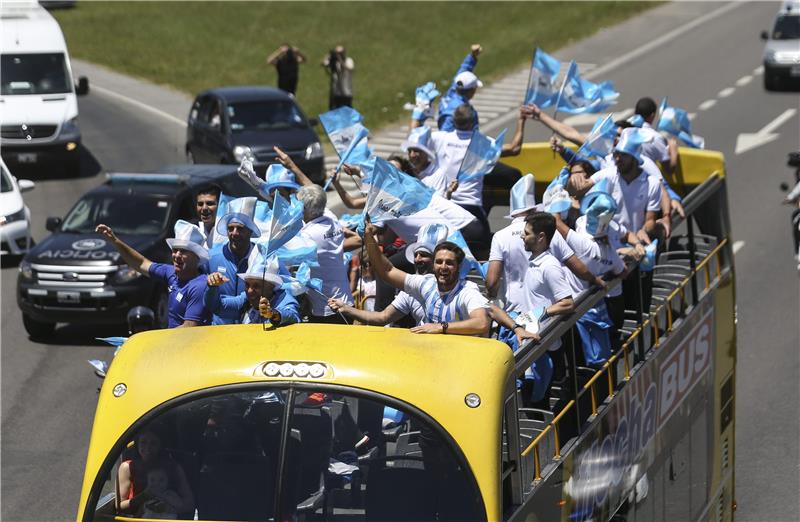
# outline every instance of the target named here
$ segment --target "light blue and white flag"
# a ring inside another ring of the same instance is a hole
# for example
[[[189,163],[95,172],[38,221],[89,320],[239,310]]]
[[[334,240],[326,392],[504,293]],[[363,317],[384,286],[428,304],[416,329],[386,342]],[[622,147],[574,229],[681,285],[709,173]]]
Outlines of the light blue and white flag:
[[[581,146],[577,152],[577,156],[594,156],[602,158],[612,152],[617,134],[617,127],[614,122],[612,113],[603,118],[599,118]]]
[[[355,109],[345,106],[320,114],[319,118],[337,154],[342,158],[350,147],[352,142],[356,140],[356,145],[349,155],[348,162],[357,165],[368,159],[373,153],[369,148],[366,139],[357,139],[364,131],[369,132],[362,124],[363,118]]]
[[[416,178],[400,172],[389,162],[380,158],[376,158],[371,177],[371,182],[364,210],[365,215],[369,217],[372,222],[377,223],[387,219],[393,219],[411,215],[427,207],[430,203],[433,196],[433,190],[425,185]]]
[[[466,278],[469,272],[473,269],[477,270],[482,276],[481,266],[472,253],[460,231],[456,231],[446,238],[447,240],[459,246],[465,252],[465,258],[460,268],[460,278],[462,279]]]
[[[363,161],[356,161],[352,160],[360,155],[365,147],[368,151],[367,140],[369,133],[368,129],[362,126],[357,129],[348,147],[340,157],[340,160],[335,169],[337,173],[345,163],[355,163],[359,164]]]
[[[556,111],[573,114],[601,112],[614,103],[620,94],[613,90],[613,84],[608,81],[596,84],[581,78],[577,64],[571,61],[557,98]]]
[[[286,266],[296,266],[305,263],[312,267],[319,267],[317,251],[318,247],[316,242],[300,233],[292,238],[275,251],[274,255]]]
[[[267,246],[263,256],[267,258],[274,253],[298,233],[303,226],[303,203],[293,197],[288,201],[276,192],[275,194],[268,234],[267,238],[265,242]]]
[[[505,129],[494,139],[484,135],[475,129],[473,133],[465,155],[463,159],[457,175],[457,181],[462,182],[472,180],[490,173],[499,159],[502,149],[504,139],[507,129]]]
[[[705,144],[704,139],[699,136],[693,135],[691,129],[691,122],[686,111],[676,107],[669,106],[666,98],[664,98],[661,103],[659,111],[660,116],[656,126],[657,130],[665,132],[678,138],[681,142],[690,147],[694,148],[703,149]]]
[[[307,292],[309,289],[313,289],[320,293],[322,292],[322,280],[318,278],[311,278],[310,267],[307,263],[302,263],[298,268],[294,276],[281,275],[283,282],[279,288],[288,292],[293,296],[297,296]]]
[[[546,211],[552,213],[559,213],[569,209],[570,203],[570,199],[565,187],[569,178],[569,171],[565,166],[551,182],[546,189],[543,195],[542,204]]]
[[[538,48],[534,52],[524,104],[535,104],[541,108],[549,107],[555,103],[558,91],[556,83],[556,79],[561,68],[561,62]]]

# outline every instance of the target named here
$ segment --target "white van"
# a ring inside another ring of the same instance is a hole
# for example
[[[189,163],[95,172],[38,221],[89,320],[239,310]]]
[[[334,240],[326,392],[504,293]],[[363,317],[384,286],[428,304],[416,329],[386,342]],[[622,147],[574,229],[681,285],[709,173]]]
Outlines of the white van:
[[[16,165],[53,163],[72,174],[80,173],[79,151],[81,136],[78,126],[78,108],[76,96],[88,93],[88,80],[82,76],[77,87],[73,85],[71,68],[65,40],[57,21],[36,2],[4,2],[0,3],[0,121],[1,128],[0,143],[3,158],[9,166]]]

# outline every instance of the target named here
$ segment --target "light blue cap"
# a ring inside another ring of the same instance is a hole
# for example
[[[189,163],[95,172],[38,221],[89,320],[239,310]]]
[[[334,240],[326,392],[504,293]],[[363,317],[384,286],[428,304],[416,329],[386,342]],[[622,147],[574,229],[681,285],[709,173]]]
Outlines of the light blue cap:
[[[506,218],[511,219],[530,210],[534,209],[536,205],[535,182],[534,175],[529,173],[519,179],[512,187],[510,193],[510,211]]]
[[[582,201],[581,206],[581,213],[586,216],[586,232],[595,237],[606,235],[608,226],[613,217],[616,213],[618,208],[616,201],[607,190],[607,180],[603,179],[598,183],[593,186],[591,190],[587,192]]]
[[[299,190],[300,186],[297,182],[294,174],[282,165],[278,164],[272,164],[267,168],[265,190],[269,192],[279,187],[283,187],[295,190]]]
[[[638,114],[635,114],[626,120],[635,127],[637,127],[641,128],[645,122],[644,117]]]
[[[238,223],[248,228],[252,234],[252,238],[260,237],[261,233],[259,227],[254,221],[257,199],[256,197],[242,197],[230,201],[227,207],[227,213],[221,217],[217,223],[216,228],[217,232],[223,236],[227,236],[227,228],[230,223]]]
[[[639,165],[643,164],[643,160],[641,156],[641,148],[643,144],[652,140],[652,137],[644,134],[641,130],[634,128],[629,128],[623,130],[617,143],[614,150],[618,152],[633,156],[637,161]]]

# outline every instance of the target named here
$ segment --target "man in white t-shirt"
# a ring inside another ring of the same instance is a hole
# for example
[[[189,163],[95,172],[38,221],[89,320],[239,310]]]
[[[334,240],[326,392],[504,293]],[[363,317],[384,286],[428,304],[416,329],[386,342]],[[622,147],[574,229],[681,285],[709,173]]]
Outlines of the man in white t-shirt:
[[[344,319],[327,305],[328,298],[337,299],[351,305],[353,301],[343,257],[344,247],[344,234],[337,217],[326,208],[326,194],[320,187],[315,185],[305,185],[298,191],[297,196],[304,206],[304,225],[300,232],[301,235],[313,241],[318,246],[317,255],[319,266],[311,268],[311,277],[322,279],[322,294],[310,290],[308,297],[311,304],[311,322],[336,323],[343,323]]]
[[[673,141],[669,142],[655,129],[652,126],[656,118],[658,109],[654,99],[647,97],[643,97],[638,100],[635,106],[635,114],[631,120],[650,140],[643,144],[642,149],[642,155],[651,159],[652,161],[661,163],[664,173],[668,175],[677,167],[677,143]]]
[[[475,335],[486,335],[490,327],[490,320],[487,310],[489,301],[475,288],[459,278],[460,266],[464,261],[465,255],[458,245],[445,241],[435,246],[433,253],[433,274],[417,275],[408,274],[394,267],[379,249],[375,236],[376,228],[367,221],[365,233],[365,242],[370,260],[376,277],[405,292],[423,304],[425,311],[423,324],[410,329],[415,333]]]
[[[533,175],[529,174],[520,179],[512,188],[510,198],[510,213],[508,217],[512,219],[512,224],[493,234],[486,278],[487,292],[490,298],[501,296],[504,301],[504,309],[508,312],[523,312],[525,275],[529,268],[529,255],[522,240],[526,217],[538,210],[535,200],[535,181]],[[550,253],[578,279],[591,284],[604,285],[603,281],[594,276],[576,256],[564,239],[559,236],[554,236],[549,246]]]
[[[477,259],[486,259],[491,236],[491,232],[486,213],[483,207],[483,178],[482,176],[457,184],[457,176],[472,137],[472,123],[475,110],[469,105],[465,104],[458,107],[453,114],[455,130],[449,131],[436,131],[431,134],[430,143],[431,148],[436,154],[437,166],[435,171],[425,183],[475,216],[476,220],[461,230],[466,242]]]
[[[626,129],[622,134],[614,150],[615,165],[601,170],[592,175],[590,179],[593,185],[605,184],[602,190],[611,194],[618,206],[618,214],[615,219],[628,230],[633,231],[642,242],[649,244],[651,237],[655,237],[661,233],[656,223],[657,213],[662,209],[661,204],[662,189],[659,180],[652,176],[648,176],[642,168],[641,147],[648,138],[638,129]]]

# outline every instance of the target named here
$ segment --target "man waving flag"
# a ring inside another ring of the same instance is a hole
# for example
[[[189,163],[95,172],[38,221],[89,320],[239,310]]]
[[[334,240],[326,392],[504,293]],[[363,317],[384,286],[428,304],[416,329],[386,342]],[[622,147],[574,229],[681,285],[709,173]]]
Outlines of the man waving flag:
[[[538,48],[534,52],[524,104],[535,104],[540,108],[545,108],[554,104],[558,90],[556,83],[556,79],[561,68],[561,62]]]

